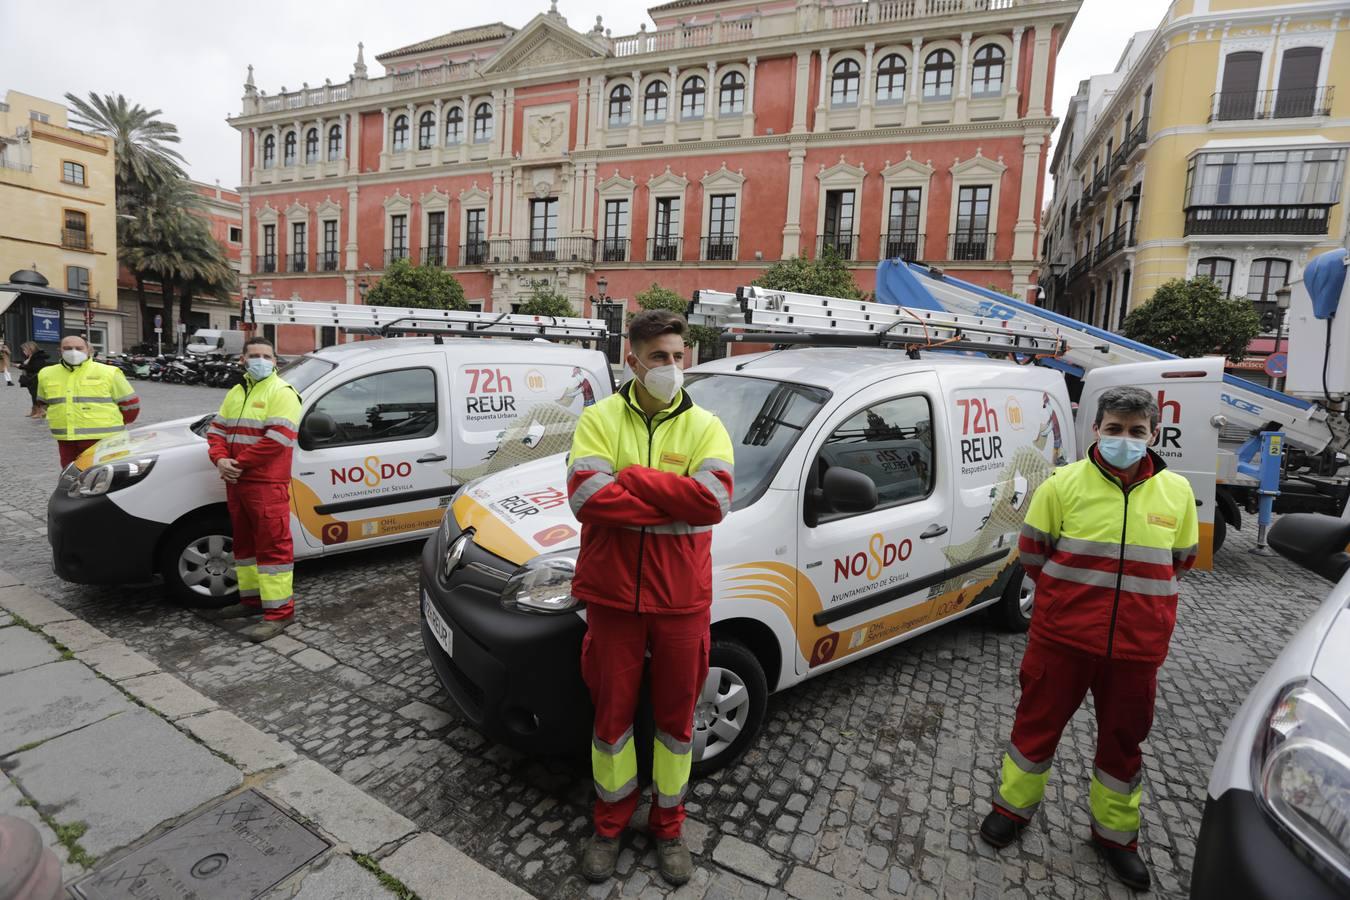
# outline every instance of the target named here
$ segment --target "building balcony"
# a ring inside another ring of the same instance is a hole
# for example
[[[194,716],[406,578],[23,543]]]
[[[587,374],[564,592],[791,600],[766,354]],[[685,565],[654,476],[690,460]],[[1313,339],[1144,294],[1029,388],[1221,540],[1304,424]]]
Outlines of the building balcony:
[[[919,259],[919,236],[917,232],[895,232],[886,234],[884,238],[885,254],[885,259],[901,259],[905,261],[915,261]]]
[[[1293,118],[1326,117],[1330,116],[1335,86],[1324,85],[1313,87],[1241,92],[1217,92],[1212,95],[1209,122],[1240,121]]]
[[[607,263],[624,262],[629,261],[629,239],[607,237],[599,242],[598,261]]]
[[[858,258],[858,242],[856,237],[852,235],[827,235],[818,238],[816,249],[816,258],[823,258],[828,250],[833,250],[842,260],[854,260]]]
[[[320,266],[323,271],[337,271],[339,268],[339,256],[338,251],[323,251],[320,258]]]
[[[1184,235],[1324,235],[1328,233],[1330,204],[1313,205],[1227,205],[1186,207]]]
[[[647,261],[677,262],[682,259],[681,247],[682,238],[668,235],[649,238],[647,244]]]
[[[446,249],[442,246],[430,246],[421,248],[420,257],[421,265],[435,267],[444,267],[447,263],[447,258]]]
[[[734,261],[738,259],[737,250],[738,236],[724,234],[701,239],[700,254],[700,259],[708,261]]]
[[[991,261],[993,256],[996,234],[984,234],[966,231],[949,235],[947,259],[953,261]]]
[[[1112,165],[1112,170],[1121,168],[1128,164],[1132,158],[1135,150],[1147,143],[1148,135],[1148,118],[1143,118],[1124,139],[1121,146],[1113,156]]]
[[[1065,284],[1073,284],[1087,274],[1092,265],[1092,261],[1091,254],[1086,254],[1071,266],[1066,274],[1065,279]]]
[[[460,266],[478,266],[483,265],[488,253],[488,242],[479,240],[460,245]]]
[[[409,252],[407,246],[399,246],[391,248],[387,248],[384,253],[384,265],[386,268],[398,260],[404,260],[409,258]]]
[[[262,273],[273,273],[277,272],[277,258],[275,254],[263,254],[258,257],[259,265],[258,271]]]
[[[562,238],[496,239],[486,242],[486,253],[482,264],[493,265],[520,263],[546,263],[567,262],[592,264],[595,257],[595,239],[583,237]]]
[[[288,259],[288,271],[295,273],[302,273],[306,271],[307,267],[307,258],[305,254],[292,254]]]
[[[90,234],[87,230],[65,228],[61,229],[61,246],[68,249],[87,250],[92,249],[92,239]]]
[[[1126,223],[1119,226],[1101,240],[1096,247],[1092,256],[1092,266],[1100,265],[1122,250],[1135,245],[1135,238],[1131,224]]]

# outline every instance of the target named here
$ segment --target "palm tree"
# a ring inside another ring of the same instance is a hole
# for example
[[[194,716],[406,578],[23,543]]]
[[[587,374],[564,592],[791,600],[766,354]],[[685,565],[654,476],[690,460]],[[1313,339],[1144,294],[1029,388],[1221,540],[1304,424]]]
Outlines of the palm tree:
[[[65,95],[75,114],[73,123],[76,127],[111,138],[113,142],[116,181],[119,194],[175,178],[186,178],[182,166],[186,162],[177,150],[166,145],[179,143],[180,139],[176,126],[158,119],[161,110],[147,110],[139,104],[131,105],[123,95],[99,95],[91,91],[87,101],[70,92]]]

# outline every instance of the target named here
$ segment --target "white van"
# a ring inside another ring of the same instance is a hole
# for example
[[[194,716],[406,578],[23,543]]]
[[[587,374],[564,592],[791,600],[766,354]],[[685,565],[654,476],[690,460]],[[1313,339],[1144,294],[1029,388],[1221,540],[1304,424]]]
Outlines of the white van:
[[[695,767],[702,774],[725,765],[745,748],[762,723],[767,695],[986,607],[1004,627],[1023,630],[1029,625],[1033,594],[1017,560],[1017,538],[1031,493],[1061,464],[1072,461],[1090,438],[1091,411],[1073,428],[1072,408],[1063,375],[1050,369],[955,355],[910,357],[894,350],[798,348],[711,362],[689,370],[685,386],[693,401],[717,414],[729,432],[735,453],[735,495],[729,517],[714,529],[711,670],[695,716]],[[445,688],[474,724],[492,738],[529,752],[560,753],[586,746],[591,726],[589,699],[578,669],[585,611],[569,595],[580,530],[566,502],[566,458],[558,455],[487,477],[462,487],[423,553],[420,580],[424,645]],[[1080,402],[1089,411],[1105,386],[1129,382],[1193,408],[1197,425],[1175,441],[1208,465],[1208,502],[1212,503],[1216,430],[1199,411],[1222,382],[1222,360],[1215,358],[1115,366],[1088,374]],[[1185,470],[1188,462],[1180,452],[1168,464]]]
[[[453,492],[463,482],[567,449],[582,408],[612,393],[612,379],[606,357],[598,351],[540,341],[398,338],[342,344],[299,358],[280,373],[302,396],[301,436],[293,453],[292,531],[297,559],[424,537],[438,524]],[[56,574],[68,581],[87,584],[141,583],[161,574],[171,595],[186,603],[221,606],[237,595],[224,488],[208,458],[205,433],[211,414],[132,429],[97,444],[65,471],[48,507],[48,532]]]

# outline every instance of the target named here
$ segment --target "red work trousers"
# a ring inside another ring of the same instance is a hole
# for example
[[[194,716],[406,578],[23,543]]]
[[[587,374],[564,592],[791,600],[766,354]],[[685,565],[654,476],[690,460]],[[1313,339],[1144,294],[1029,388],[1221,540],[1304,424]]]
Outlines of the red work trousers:
[[[1019,675],[1022,691],[1011,736],[1009,755],[1017,766],[1044,769],[1049,766],[1064,728],[1082,703],[1089,689],[1093,693],[1097,722],[1097,736],[1094,779],[1122,797],[1137,792],[1142,765],[1141,745],[1151,731],[1159,663],[1118,660],[1086,654],[1048,641],[1032,639],[1026,648]],[[1134,848],[1136,835],[1123,829],[1109,829],[1098,821],[1098,809],[1093,808],[1093,834],[1100,842]],[[996,800],[996,809],[1015,820],[1026,821],[1034,804],[1019,815]]]
[[[640,614],[592,604],[587,609],[588,630],[583,643],[581,666],[595,709],[593,756],[597,793],[594,815],[595,832],[605,837],[617,837],[626,828],[639,803],[633,731],[646,655],[650,650],[650,691],[655,723],[653,801],[648,820],[650,834],[657,839],[679,838],[685,816],[683,799],[688,783],[688,764],[692,757],[693,713],[708,673],[710,611],[671,615]],[[611,779],[617,771],[618,782],[606,784],[605,766]]]
[[[265,620],[279,621],[291,618],[294,612],[292,589],[293,545],[290,530],[290,507],[289,484],[282,482],[241,481],[227,485],[227,503],[233,531],[233,550],[241,604],[263,608]]]
[[[58,440],[57,442],[61,466],[63,470],[73,462],[87,449],[97,443],[97,439],[93,440]]]

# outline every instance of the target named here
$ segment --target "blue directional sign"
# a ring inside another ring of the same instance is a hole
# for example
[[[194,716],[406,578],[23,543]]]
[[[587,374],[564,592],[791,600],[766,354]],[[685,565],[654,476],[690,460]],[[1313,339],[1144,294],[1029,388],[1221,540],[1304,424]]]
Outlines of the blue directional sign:
[[[33,318],[33,340],[40,342],[51,342],[55,343],[61,341],[61,326],[62,316],[59,310],[35,307],[32,312]]]

